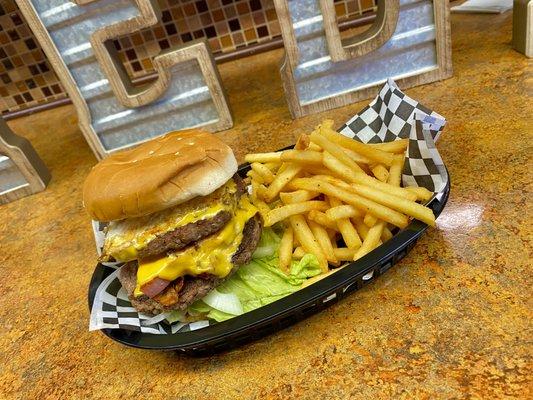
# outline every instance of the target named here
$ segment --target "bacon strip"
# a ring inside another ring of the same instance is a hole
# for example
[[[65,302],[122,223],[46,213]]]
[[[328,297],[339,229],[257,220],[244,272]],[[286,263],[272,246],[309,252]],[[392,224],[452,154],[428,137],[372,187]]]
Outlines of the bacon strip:
[[[171,281],[163,279],[162,279],[158,277],[155,278],[149,282],[141,286],[141,291],[147,296],[151,298],[153,298],[163,291],[171,282]]]
[[[179,294],[184,284],[184,278],[180,277],[174,281],[163,291],[154,298],[154,300],[166,306],[170,306],[178,302],[179,298]]]

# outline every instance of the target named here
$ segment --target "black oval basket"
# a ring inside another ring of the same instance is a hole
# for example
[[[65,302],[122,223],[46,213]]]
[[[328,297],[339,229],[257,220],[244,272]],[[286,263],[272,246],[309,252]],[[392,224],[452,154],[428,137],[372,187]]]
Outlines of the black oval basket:
[[[118,342],[132,347],[156,350],[175,350],[191,355],[204,356],[227,350],[262,337],[285,328],[329,306],[350,293],[359,289],[371,282],[388,270],[406,255],[414,246],[428,226],[424,223],[414,219],[407,227],[396,234],[389,240],[357,261],[350,263],[334,273],[288,296],[257,309],[223,322],[212,324],[202,329],[172,334],[151,334],[123,329],[102,329],[105,335]],[[91,309],[97,289],[104,279],[115,270],[98,263],[91,279],[88,295],[89,310]],[[428,204],[437,218],[448,200],[450,188],[450,180],[439,199],[435,198]],[[244,165],[239,168],[239,172],[243,177],[249,169],[249,165]]]

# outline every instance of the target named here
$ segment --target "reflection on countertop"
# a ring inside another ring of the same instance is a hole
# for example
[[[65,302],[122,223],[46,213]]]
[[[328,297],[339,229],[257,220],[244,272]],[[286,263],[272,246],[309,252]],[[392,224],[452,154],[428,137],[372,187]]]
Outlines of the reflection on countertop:
[[[77,127],[74,109],[69,106],[9,122],[14,131],[29,138],[52,172],[53,178],[47,191],[0,207],[0,269],[0,360],[0,398],[38,399],[139,397],[148,392],[150,398],[211,399],[424,398],[526,398],[531,371],[531,206],[530,145],[532,132],[531,73],[527,59],[511,49],[511,13],[500,15],[452,15],[454,77],[445,81],[407,90],[408,94],[447,117],[449,121],[437,146],[451,174],[452,194],[435,230],[430,228],[407,257],[372,284],[314,316],[290,328],[233,351],[209,358],[187,359],[172,353],[154,353],[126,348],[95,332],[88,332],[87,287],[96,259],[89,221],[81,206],[81,184],[95,160]],[[322,118],[334,118],[339,125],[369,102],[365,102],[292,121],[287,108],[278,71],[279,50],[221,65],[220,69],[234,115],[235,128],[217,134],[233,146],[240,161],[246,152],[272,150],[290,145],[299,133],[311,130]]]
[[[455,204],[451,204],[447,208],[445,213],[438,218],[437,225],[438,229],[445,231],[459,231],[463,233],[467,233],[472,229],[476,228],[480,224],[483,212],[483,206],[478,204],[463,204],[459,205]]]

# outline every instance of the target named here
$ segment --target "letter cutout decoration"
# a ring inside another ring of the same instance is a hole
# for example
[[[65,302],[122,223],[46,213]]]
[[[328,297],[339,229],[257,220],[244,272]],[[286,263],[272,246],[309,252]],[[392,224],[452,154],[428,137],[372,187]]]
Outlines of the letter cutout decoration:
[[[533,1],[529,0],[514,0],[513,5],[513,27],[512,42],[513,48],[524,55],[529,58],[533,58]]]
[[[97,157],[102,158],[115,151],[133,146],[170,131],[200,126],[212,131],[227,129],[233,125],[231,116],[213,57],[205,41],[194,41],[180,47],[168,50],[155,57],[153,63],[157,73],[157,80],[137,88],[133,85],[117,55],[111,40],[123,35],[136,32],[157,22],[161,12],[154,0],[16,0],[20,8],[69,95],[77,110],[80,128]]]
[[[452,75],[449,12],[448,0],[378,0],[378,12],[374,23],[365,33],[342,39],[338,27],[333,0],[274,0],[286,52],[281,68],[283,84],[292,116],[296,118],[338,107],[374,96],[379,87],[390,77],[404,87],[410,87],[447,78]]]
[[[0,118],[0,204],[4,204],[22,197],[36,193],[44,190],[51,178],[50,173],[28,140],[13,133],[4,120]]]

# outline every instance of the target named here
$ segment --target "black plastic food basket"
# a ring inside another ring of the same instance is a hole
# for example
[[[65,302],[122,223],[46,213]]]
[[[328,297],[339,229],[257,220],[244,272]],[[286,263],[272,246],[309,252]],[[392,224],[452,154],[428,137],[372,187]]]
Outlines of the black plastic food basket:
[[[237,317],[197,330],[172,334],[152,334],[123,329],[102,329],[104,334],[114,340],[125,345],[138,348],[158,350],[176,350],[187,354],[200,356],[209,355],[239,346],[285,328],[329,306],[350,293],[364,287],[388,270],[407,254],[427,228],[426,224],[414,219],[406,228],[400,231],[389,240],[357,261],[350,263],[334,273],[286,297]],[[104,279],[115,270],[98,263],[91,279],[88,295],[89,309],[91,309],[97,289]],[[428,204],[437,218],[447,202],[450,189],[450,180],[439,200],[435,198]],[[239,172],[243,177],[249,169],[249,164],[239,167]]]

